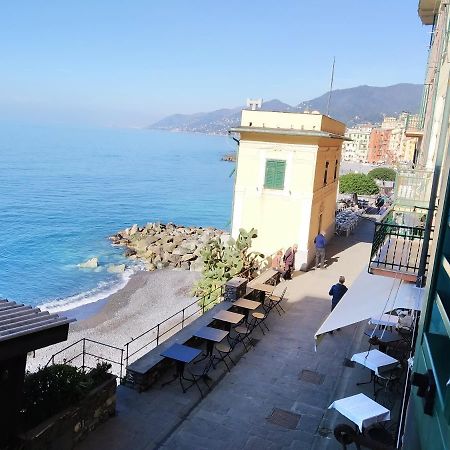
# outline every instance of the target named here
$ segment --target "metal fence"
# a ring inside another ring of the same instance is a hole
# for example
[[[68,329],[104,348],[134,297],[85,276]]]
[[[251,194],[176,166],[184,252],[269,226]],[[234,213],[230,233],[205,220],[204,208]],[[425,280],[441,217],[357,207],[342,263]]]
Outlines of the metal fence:
[[[92,369],[96,367],[98,363],[105,362],[111,364],[111,372],[116,375],[122,380],[124,373],[124,349],[86,338],[82,338],[52,355],[45,366],[46,367],[51,364],[71,364],[81,368],[83,370]]]
[[[165,340],[205,313],[211,307],[215,304],[222,301],[225,284],[223,284],[172,315],[124,344],[122,348],[117,347],[87,338],[83,338],[76,342],[62,349],[51,356],[46,366],[50,364],[65,363],[76,365],[84,370],[94,368],[99,362],[107,362],[111,364],[111,372],[119,377],[122,382],[125,376],[125,370],[128,365]],[[248,278],[255,268],[249,268],[236,275]]]

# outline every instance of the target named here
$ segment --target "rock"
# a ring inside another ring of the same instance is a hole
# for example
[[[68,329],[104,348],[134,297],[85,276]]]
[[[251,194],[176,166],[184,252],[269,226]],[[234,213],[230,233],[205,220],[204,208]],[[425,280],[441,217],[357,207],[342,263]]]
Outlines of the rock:
[[[184,240],[185,239],[184,236],[180,235],[175,235],[173,238],[173,243],[176,245],[180,245]]]
[[[186,254],[180,257],[182,258],[180,260],[183,262],[190,261],[196,259],[196,256],[193,254]]]
[[[191,241],[186,241],[181,244],[181,248],[186,250],[192,252],[196,249],[198,245],[196,241],[190,240]]]
[[[196,271],[201,272],[203,269],[203,259],[200,257],[199,257],[195,260],[191,261],[190,266],[190,270],[192,271]]]
[[[182,262],[180,266],[181,268],[181,269],[185,270],[189,270],[189,263],[187,262]]]
[[[176,245],[172,242],[170,242],[162,245],[163,252],[164,251],[170,253],[171,253],[176,249]]]
[[[122,273],[124,272],[126,267],[125,264],[113,265],[113,264],[108,266],[107,271],[111,273]]]
[[[136,254],[136,250],[131,248],[127,248],[124,254],[126,256],[124,257],[129,257],[134,255]]]
[[[146,265],[146,270],[149,271],[153,271],[157,269],[157,266],[155,264],[151,263],[147,264]]]
[[[98,259],[99,258],[96,257],[92,258],[83,263],[78,264],[78,267],[83,268],[94,268],[98,267]]]
[[[176,264],[180,261],[182,257],[180,255],[172,254],[170,256],[169,254],[168,261],[175,264]]]
[[[136,224],[134,224],[129,231],[129,235],[132,236],[138,232],[138,225]]]

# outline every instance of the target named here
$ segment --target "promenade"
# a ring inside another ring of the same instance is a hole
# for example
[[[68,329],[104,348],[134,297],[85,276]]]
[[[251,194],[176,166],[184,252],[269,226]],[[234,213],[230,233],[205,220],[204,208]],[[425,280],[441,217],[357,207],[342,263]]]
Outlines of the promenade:
[[[210,393],[203,400],[193,388],[184,395],[176,384],[162,388],[157,386],[141,394],[122,386],[118,387],[117,416],[101,426],[76,448],[88,450],[103,448],[140,450],[156,448],[171,449],[336,449],[341,448],[332,435],[334,425],[345,421],[342,417],[326,408],[336,399],[363,391],[355,386],[355,380],[367,377],[365,369],[345,367],[344,361],[363,346],[363,325],[350,326],[325,337],[315,352],[313,334],[330,311],[329,287],[343,274],[349,287],[361,271],[367,268],[373,232],[373,223],[364,219],[350,237],[335,237],[327,248],[327,268],[296,274],[292,281],[286,282],[288,301],[283,305],[287,312],[281,316],[273,312],[267,322],[271,332],[256,336],[257,341],[252,349],[241,357],[230,373],[223,373]]]

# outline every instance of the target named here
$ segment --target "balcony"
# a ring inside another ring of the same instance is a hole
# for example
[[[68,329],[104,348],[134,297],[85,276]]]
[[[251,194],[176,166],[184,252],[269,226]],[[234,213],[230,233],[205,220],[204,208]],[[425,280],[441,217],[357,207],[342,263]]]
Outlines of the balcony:
[[[418,212],[416,207],[409,211],[403,207],[401,211],[398,207],[390,212],[383,221],[375,224],[375,228],[368,271],[373,274],[388,276],[412,282],[416,282],[419,271],[420,262],[424,240],[424,226],[426,214]]]

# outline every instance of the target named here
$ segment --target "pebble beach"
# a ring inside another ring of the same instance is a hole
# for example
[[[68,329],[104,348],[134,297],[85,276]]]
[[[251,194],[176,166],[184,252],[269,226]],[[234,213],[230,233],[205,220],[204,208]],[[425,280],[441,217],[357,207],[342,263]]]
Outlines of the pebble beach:
[[[47,363],[51,355],[83,338],[87,338],[116,347],[122,348],[126,342],[136,337],[195,301],[191,293],[195,281],[199,279],[200,273],[192,271],[168,269],[163,269],[150,272],[144,271],[136,272],[124,288],[99,303],[101,306],[93,304],[88,311],[80,309],[69,311],[68,317],[77,317],[77,321],[70,324],[68,340],[62,343],[36,351],[34,357],[31,353],[27,359],[27,370],[33,371]],[[70,358],[70,352],[66,352],[63,357]],[[191,307],[192,311],[197,308],[195,304]],[[62,354],[59,360],[62,362]]]

